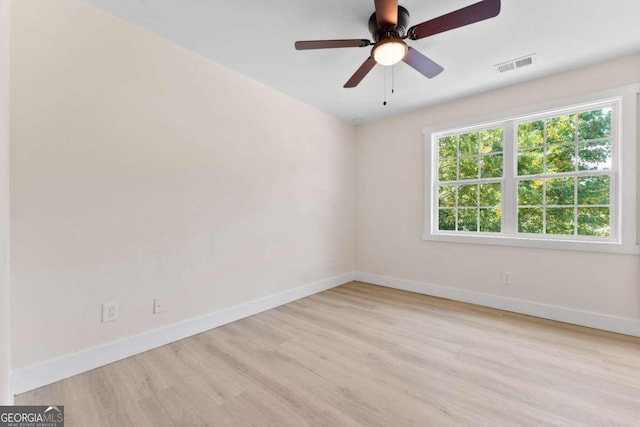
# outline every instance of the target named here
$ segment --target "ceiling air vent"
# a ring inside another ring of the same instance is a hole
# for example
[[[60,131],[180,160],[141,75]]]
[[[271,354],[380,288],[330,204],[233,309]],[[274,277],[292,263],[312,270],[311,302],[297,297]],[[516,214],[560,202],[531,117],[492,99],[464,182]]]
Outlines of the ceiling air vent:
[[[519,68],[533,64],[532,58],[534,54],[526,56],[514,59],[495,65],[498,72],[502,73],[510,71]]]
[[[501,64],[497,66],[499,72],[501,72],[501,73],[515,69],[515,64],[512,62],[508,62],[510,63]]]
[[[515,61],[515,64],[516,68],[520,68],[524,66],[531,65],[532,63],[532,57],[530,56],[523,58]]]

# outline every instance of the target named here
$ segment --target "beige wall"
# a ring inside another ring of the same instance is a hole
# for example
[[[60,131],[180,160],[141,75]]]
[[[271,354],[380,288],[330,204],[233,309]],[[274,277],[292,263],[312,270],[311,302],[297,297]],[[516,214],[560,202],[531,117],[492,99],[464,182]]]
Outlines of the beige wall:
[[[15,2],[12,13],[12,126],[11,130],[12,258],[12,365],[16,369],[270,295],[353,270],[355,128],[262,85],[119,20],[78,0]],[[120,319],[114,323],[100,324],[100,304],[114,300],[120,303]],[[151,312],[154,296],[166,297],[166,313],[154,316]]]
[[[421,133],[423,128],[443,126],[462,122],[595,91],[640,82],[640,54],[618,60],[491,92],[359,127],[357,136],[356,219],[356,267],[358,271],[525,300],[640,320],[640,257],[636,256],[432,242],[422,240],[424,213],[424,139]],[[512,271],[514,284],[510,287],[502,284],[501,271]]]
[[[9,287],[9,21],[9,0],[0,0],[0,405],[12,403],[9,380],[10,376],[10,358],[9,346],[10,342],[9,329],[10,296]]]

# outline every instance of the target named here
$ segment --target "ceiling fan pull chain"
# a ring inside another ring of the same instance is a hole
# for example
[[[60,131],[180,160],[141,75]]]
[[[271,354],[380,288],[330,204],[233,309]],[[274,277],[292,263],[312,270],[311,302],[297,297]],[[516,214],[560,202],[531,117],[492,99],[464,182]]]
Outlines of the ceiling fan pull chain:
[[[395,65],[394,64],[391,68],[391,94],[394,94],[395,81],[394,76]]]
[[[384,80],[383,87],[383,106],[385,106],[387,105],[386,92],[387,74],[387,67],[383,67],[384,77],[383,82]]]

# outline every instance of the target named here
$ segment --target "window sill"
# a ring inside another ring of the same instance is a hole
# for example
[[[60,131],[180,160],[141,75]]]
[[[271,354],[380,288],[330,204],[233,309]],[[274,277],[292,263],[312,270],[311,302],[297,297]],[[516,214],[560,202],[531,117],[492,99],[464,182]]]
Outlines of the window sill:
[[[640,245],[625,245],[616,241],[561,240],[541,239],[533,237],[519,237],[501,235],[481,234],[454,234],[440,233],[436,234],[426,233],[422,235],[424,241],[431,241],[455,243],[489,245],[532,248],[577,251],[606,253],[627,254],[631,254],[636,255],[640,254]]]

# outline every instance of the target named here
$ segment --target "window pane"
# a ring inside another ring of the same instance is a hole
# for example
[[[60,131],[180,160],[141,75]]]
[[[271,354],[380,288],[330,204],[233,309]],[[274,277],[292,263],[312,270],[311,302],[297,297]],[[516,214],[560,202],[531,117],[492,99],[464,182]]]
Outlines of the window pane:
[[[541,174],[543,171],[543,149],[535,149],[533,150],[529,150],[519,153],[518,158],[518,175],[526,175]]]
[[[575,141],[575,115],[566,115],[552,118],[547,121],[547,144],[561,144]]]
[[[535,233],[539,234],[543,232],[543,208],[518,208],[518,232],[523,233]]]
[[[499,206],[501,203],[501,183],[492,183],[490,184],[480,184],[480,206],[487,207]]]
[[[578,134],[579,140],[586,140],[609,137],[611,134],[611,120],[612,108],[604,108],[579,114],[578,119]]]
[[[502,167],[503,163],[503,154],[498,154],[496,155],[485,155],[481,156],[481,178],[489,178],[502,177],[503,171]]]
[[[501,212],[499,208],[491,208],[489,209],[480,209],[480,231],[485,232],[501,232]]]
[[[437,192],[437,206],[433,206],[431,212],[439,218],[435,226],[449,234],[505,233],[505,237],[515,237],[519,233],[526,233],[525,239],[538,235],[540,239],[566,241],[566,236],[594,236],[594,239],[572,239],[588,241],[611,236],[618,237],[617,228],[612,228],[611,223],[617,224],[617,184],[618,175],[617,128],[613,121],[618,102],[602,103],[562,110],[550,111],[532,116],[504,120],[487,129],[479,126],[462,131],[448,130],[434,136],[436,154],[431,166],[437,168],[438,182],[429,186]],[[507,230],[500,229],[503,210],[505,215]],[[505,135],[505,128],[516,135]],[[506,175],[505,165],[506,161],[510,175]]]
[[[439,186],[439,207],[455,207],[456,203],[456,186]]]
[[[603,207],[597,207],[595,208],[578,208],[578,234],[580,235],[597,236],[606,237],[610,235],[610,209]]]
[[[526,148],[539,147],[543,146],[544,140],[544,122],[541,120],[530,122],[522,123],[518,125],[518,149]]]
[[[477,189],[478,185],[463,185],[459,186],[458,201],[458,206],[464,206],[469,207],[478,206],[477,193]]]
[[[546,234],[570,235],[574,234],[574,208],[548,208],[546,216]]]
[[[459,145],[460,155],[473,155],[478,154],[479,150],[478,139],[478,132],[470,132],[472,133],[461,134],[459,138]]]
[[[546,167],[547,165],[547,173],[552,173],[573,172],[575,169],[575,145],[564,146],[553,146],[548,149],[547,160]]]
[[[453,136],[445,137],[439,139],[439,158],[449,157],[453,157],[457,156],[457,136]]]
[[[574,205],[574,178],[557,178],[555,179],[548,179],[546,182],[546,205]]]
[[[582,143],[578,144],[578,158],[579,156],[578,166],[579,170],[606,170],[611,169],[611,154],[612,156],[611,140],[607,139],[606,140],[594,141],[587,143]]]
[[[518,183],[518,205],[522,206],[525,205],[535,205],[539,206],[543,204],[543,180],[525,180]]]
[[[491,129],[485,130],[480,133],[481,142],[481,146],[480,150],[483,154],[499,152],[503,151],[503,128],[495,128]]]
[[[590,176],[588,177],[582,177],[578,178],[578,205],[608,205],[610,200],[610,180],[609,176]]]
[[[477,231],[478,212],[477,208],[470,209],[467,208],[463,209],[458,209],[458,231]]]
[[[456,169],[457,163],[455,158],[442,158],[439,160],[438,171],[438,179],[441,181],[451,181],[457,179],[457,171]]]
[[[460,180],[467,179],[474,179],[478,178],[478,157],[476,156],[474,157],[469,157],[460,159]]]
[[[439,209],[438,216],[438,223],[439,221],[438,228],[440,230],[455,230],[455,209]]]

